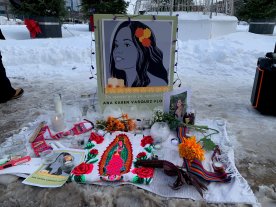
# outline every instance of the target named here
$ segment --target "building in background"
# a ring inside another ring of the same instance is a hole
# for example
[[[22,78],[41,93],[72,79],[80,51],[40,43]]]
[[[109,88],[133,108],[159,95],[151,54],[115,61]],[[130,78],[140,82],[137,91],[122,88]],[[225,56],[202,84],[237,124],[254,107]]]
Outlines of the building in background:
[[[80,11],[81,7],[81,0],[65,0],[65,7],[67,8],[68,14],[68,19],[65,19],[65,22],[70,22],[81,23],[83,19],[83,15]]]
[[[10,11],[9,1],[7,0],[0,0],[0,15],[2,16],[6,16],[9,20],[9,9]]]
[[[227,15],[233,15],[234,13],[234,1],[239,1],[237,0],[137,0],[135,4],[134,14],[137,14],[143,12],[167,12],[172,11],[170,12],[176,11],[197,12],[201,11],[205,13],[215,13],[215,14],[219,13],[223,13]],[[213,15],[210,15],[210,19],[211,17]]]
[[[81,0],[67,0],[65,1],[66,5],[65,3],[67,9],[69,10],[70,8],[70,11],[75,11],[79,12],[80,10],[80,8]]]

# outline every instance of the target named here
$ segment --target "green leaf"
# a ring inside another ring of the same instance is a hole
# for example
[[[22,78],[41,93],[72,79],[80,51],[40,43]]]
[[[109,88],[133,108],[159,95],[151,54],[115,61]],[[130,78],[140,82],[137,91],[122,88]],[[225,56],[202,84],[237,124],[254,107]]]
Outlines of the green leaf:
[[[98,161],[98,159],[94,159],[96,160],[91,160],[86,163],[92,164],[90,163],[94,163]]]
[[[72,182],[73,178],[73,175],[70,175],[68,178],[67,182]]]
[[[141,178],[137,176],[134,176],[132,180],[133,183],[142,184],[143,184],[144,180],[144,178]]]
[[[92,149],[95,145],[93,143],[89,142],[88,142],[85,148],[86,149]]]
[[[153,152],[152,151],[152,148],[150,147],[145,147],[144,149],[149,153]]]
[[[146,180],[145,184],[148,185],[151,183],[152,178],[148,178],[144,179]]]
[[[86,162],[87,162],[92,159],[96,157],[98,155],[92,154],[89,152],[87,155],[87,157]]]
[[[85,176],[83,175],[76,175],[75,174],[74,179],[77,183],[85,183]]]
[[[203,148],[208,151],[209,151],[213,150],[216,146],[216,144],[210,139],[205,137],[200,140],[203,144]]]

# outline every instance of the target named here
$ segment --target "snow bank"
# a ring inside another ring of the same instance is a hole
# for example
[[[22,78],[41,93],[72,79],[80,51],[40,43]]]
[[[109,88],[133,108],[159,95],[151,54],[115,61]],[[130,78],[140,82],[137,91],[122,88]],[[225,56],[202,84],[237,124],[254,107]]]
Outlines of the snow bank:
[[[208,39],[225,35],[236,32],[237,25],[238,19],[233,16],[227,16],[223,14],[217,14],[213,13],[211,20],[209,14],[204,14],[201,12],[173,12],[173,15],[178,15],[179,33],[179,38],[183,40],[191,40]],[[158,15],[169,15],[169,12],[159,12]],[[156,15],[156,12],[152,12],[148,14]]]
[[[8,21],[8,18],[4,16],[0,16],[0,25],[9,25],[22,24],[22,20],[18,19],[9,19]]]

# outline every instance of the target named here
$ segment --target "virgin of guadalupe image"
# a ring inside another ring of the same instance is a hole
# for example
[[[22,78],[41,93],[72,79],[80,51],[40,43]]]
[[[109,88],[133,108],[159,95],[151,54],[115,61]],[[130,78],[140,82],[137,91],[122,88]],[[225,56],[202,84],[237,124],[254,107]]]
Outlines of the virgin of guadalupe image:
[[[127,136],[123,134],[124,135],[118,135],[107,148],[104,153],[99,163],[99,174],[103,177],[100,177],[104,180],[109,181],[119,181],[123,179],[122,175],[130,171],[132,160],[132,147],[130,142]]]
[[[108,79],[108,87],[112,86],[115,79],[117,86],[134,87],[161,86],[168,86],[168,69],[165,68],[163,64],[163,52],[157,47],[155,35],[150,27],[139,21],[123,21],[117,28],[112,41],[110,56],[110,70],[111,78]]]

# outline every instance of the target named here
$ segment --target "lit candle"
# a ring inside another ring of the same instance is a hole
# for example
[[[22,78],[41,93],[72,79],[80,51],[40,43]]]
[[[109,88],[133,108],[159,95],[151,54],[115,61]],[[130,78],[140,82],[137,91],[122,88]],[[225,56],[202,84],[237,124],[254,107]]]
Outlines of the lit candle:
[[[62,114],[63,113],[62,109],[62,105],[61,96],[60,94],[55,94],[54,99],[55,112],[58,114]]]
[[[60,114],[55,114],[51,119],[52,127],[55,132],[59,132],[61,131],[65,128],[63,116]]]

